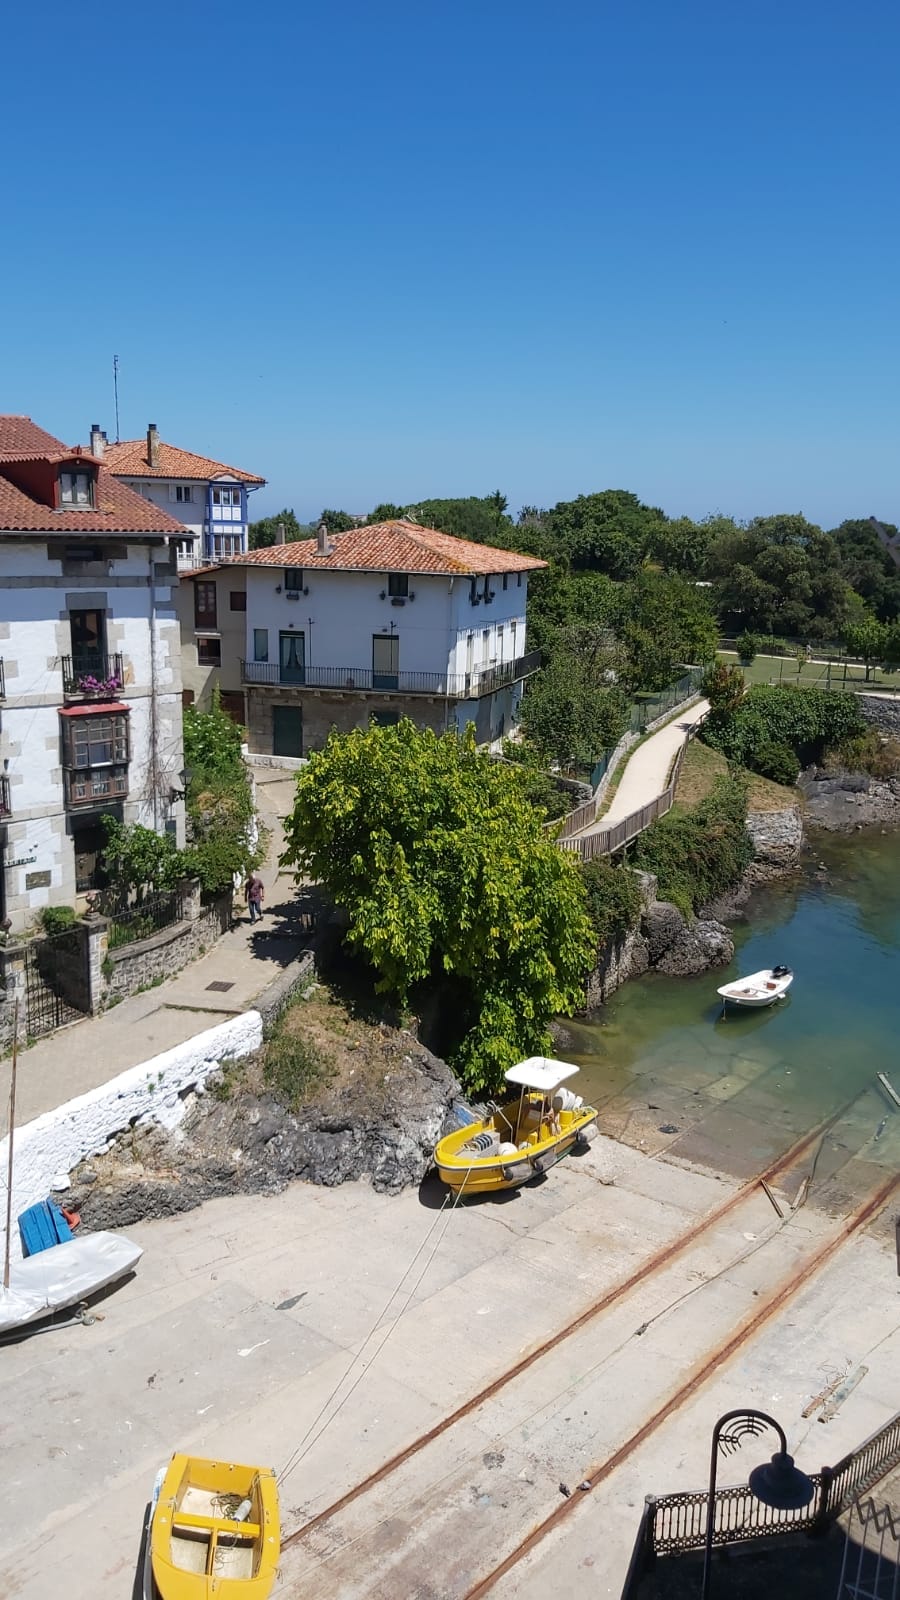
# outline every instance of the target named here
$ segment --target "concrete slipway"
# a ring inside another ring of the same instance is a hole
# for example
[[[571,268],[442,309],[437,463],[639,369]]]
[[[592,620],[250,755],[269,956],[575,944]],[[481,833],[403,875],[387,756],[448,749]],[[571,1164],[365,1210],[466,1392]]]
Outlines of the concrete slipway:
[[[104,1321],[45,1334],[0,1351],[0,1412],[5,1468],[0,1517],[0,1594],[11,1600],[50,1600],[64,1575],[67,1600],[122,1600],[131,1595],[145,1504],[155,1471],[175,1447],[283,1466],[310,1429],[309,1447],[281,1488],[285,1532],[295,1530],[557,1330],[733,1193],[733,1184],[600,1140],[583,1159],[566,1162],[542,1183],[505,1199],[440,1213],[438,1191],[379,1198],[363,1183],[329,1191],[296,1184],[279,1196],[220,1200],[194,1213],[128,1230],[146,1249],[137,1276],[103,1303]],[[897,1169],[885,1139],[852,1172],[829,1180],[804,1208],[781,1222],[759,1189],[681,1253],[373,1489],[290,1545],[284,1554],[279,1596],[414,1596],[460,1600],[560,1503],[563,1482],[576,1501],[559,1529],[493,1587],[498,1597],[619,1593],[645,1492],[699,1487],[705,1478],[710,1424],[730,1404],[753,1403],[775,1411],[804,1467],[834,1461],[896,1410],[900,1353],[898,1282],[886,1219],[838,1249],[839,1214]],[[825,1264],[652,1436],[594,1491],[580,1494],[576,1486],[765,1303],[777,1301],[780,1282],[818,1254]],[[836,1367],[869,1371],[828,1426],[799,1418],[802,1408]]]

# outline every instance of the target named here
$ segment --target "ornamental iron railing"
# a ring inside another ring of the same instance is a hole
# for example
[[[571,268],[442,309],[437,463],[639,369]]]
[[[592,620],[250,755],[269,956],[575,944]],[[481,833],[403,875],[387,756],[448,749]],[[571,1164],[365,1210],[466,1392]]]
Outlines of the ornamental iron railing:
[[[480,698],[510,684],[520,681],[537,671],[541,661],[540,652],[532,651],[508,663],[465,674],[448,674],[417,672],[379,672],[360,667],[293,666],[284,670],[278,662],[241,661],[242,683],[275,686],[300,687],[348,692],[388,693],[404,695],[425,695],[456,699]]]

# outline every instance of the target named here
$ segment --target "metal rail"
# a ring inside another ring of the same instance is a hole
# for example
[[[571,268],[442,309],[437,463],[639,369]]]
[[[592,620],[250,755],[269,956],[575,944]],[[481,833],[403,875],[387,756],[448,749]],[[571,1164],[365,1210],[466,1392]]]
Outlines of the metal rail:
[[[606,1292],[560,1329],[425,1432],[392,1456],[366,1477],[282,1540],[282,1549],[287,1548],[303,1539],[315,1529],[333,1518],[395,1472],[458,1423],[494,1397],[512,1382],[592,1321],[624,1299],[635,1288],[675,1260],[754,1193],[762,1180],[771,1183],[803,1158],[852,1107],[860,1097],[855,1095],[827,1118],[797,1140],[758,1175],[749,1180],[682,1233],[679,1237],[661,1248],[626,1278]]]

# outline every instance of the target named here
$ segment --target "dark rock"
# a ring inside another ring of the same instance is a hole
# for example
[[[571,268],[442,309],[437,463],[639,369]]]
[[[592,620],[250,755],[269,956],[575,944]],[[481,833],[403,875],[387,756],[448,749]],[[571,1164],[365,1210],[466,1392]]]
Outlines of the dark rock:
[[[900,778],[875,779],[864,773],[846,772],[826,773],[813,766],[802,773],[798,782],[806,800],[808,820],[814,825],[827,831],[840,832],[858,831],[864,827],[883,825],[900,826]]]
[[[698,921],[685,928],[672,946],[666,951],[657,964],[657,969],[669,975],[678,976],[692,975],[729,962],[734,956],[734,945],[727,928],[713,920]]]
[[[679,909],[673,904],[663,901],[655,901],[643,915],[641,927],[647,944],[648,961],[652,964],[657,963],[662,955],[675,943],[685,928],[685,918]]]

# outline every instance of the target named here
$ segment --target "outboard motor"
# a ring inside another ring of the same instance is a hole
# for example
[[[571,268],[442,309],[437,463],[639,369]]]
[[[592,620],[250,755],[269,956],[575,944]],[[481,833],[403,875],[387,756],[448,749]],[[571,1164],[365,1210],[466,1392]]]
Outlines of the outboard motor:
[[[772,974],[773,978],[783,978],[791,975],[791,969],[785,965],[780,965],[772,968]]]

